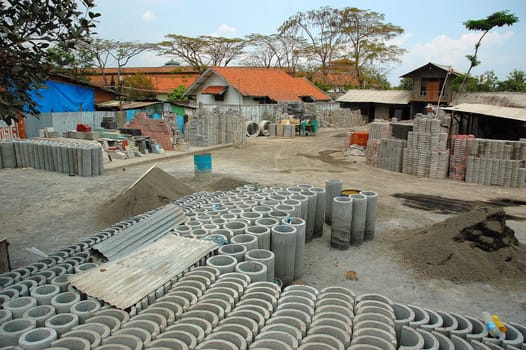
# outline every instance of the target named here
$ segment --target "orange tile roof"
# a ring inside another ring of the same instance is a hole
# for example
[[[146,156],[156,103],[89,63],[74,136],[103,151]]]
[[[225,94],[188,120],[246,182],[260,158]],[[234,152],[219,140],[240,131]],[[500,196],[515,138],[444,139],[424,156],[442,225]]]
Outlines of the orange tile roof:
[[[225,86],[217,86],[211,85],[202,90],[201,93],[204,94],[220,95],[229,87]]]
[[[332,98],[304,78],[296,78],[292,77],[282,70],[262,68],[228,67],[213,67],[212,70],[217,74],[221,76],[233,87],[245,96],[268,97],[275,101],[301,101],[301,97],[309,96],[318,101],[328,101]]]

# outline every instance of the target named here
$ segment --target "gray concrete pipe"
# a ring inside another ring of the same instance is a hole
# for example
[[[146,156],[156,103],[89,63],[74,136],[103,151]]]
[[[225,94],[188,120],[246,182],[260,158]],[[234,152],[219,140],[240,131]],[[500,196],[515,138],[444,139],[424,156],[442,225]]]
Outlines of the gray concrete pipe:
[[[232,243],[234,244],[238,244],[246,247],[246,250],[249,251],[254,249],[258,249],[258,237],[254,235],[245,233],[246,234],[235,235],[237,236],[232,237]]]
[[[271,228],[271,249],[275,255],[275,275],[286,284],[292,282],[294,278],[296,241],[297,237],[297,231],[294,226],[286,225],[278,225]]]
[[[300,213],[299,217],[304,218],[302,219],[306,220],[308,213],[308,198],[305,196],[300,193],[302,192],[293,192],[293,194],[289,195],[289,199],[292,200],[296,201],[300,203]]]
[[[424,339],[422,335],[413,328],[407,326],[403,326],[402,328],[399,345],[399,349],[407,350],[412,349],[422,349],[424,344]]]
[[[284,350],[293,350],[293,348],[289,346],[289,345],[282,341],[274,339],[261,339],[254,341],[251,345],[250,350],[255,349],[253,350],[260,349]]]
[[[364,195],[358,194],[354,194],[350,196],[353,202],[352,207],[351,233],[351,245],[361,245],[364,240],[366,217],[367,203],[367,199]]]
[[[18,346],[18,340],[22,334],[35,328],[36,324],[34,321],[26,319],[14,319],[6,322],[0,325],[0,347],[14,346]]]
[[[73,305],[81,301],[81,297],[80,294],[71,292],[63,292],[58,294],[51,299],[51,305],[55,307],[57,313],[69,313]]]
[[[24,319],[30,320],[36,323],[37,327],[45,327],[45,321],[56,314],[54,306],[48,305],[44,305],[42,306],[37,306],[30,309],[25,312],[22,317]]]
[[[218,322],[224,318],[226,313],[224,308],[217,304],[213,304],[211,301],[200,301],[196,304],[191,306],[187,312],[192,311],[205,311],[214,313],[218,318]]]
[[[267,331],[261,332],[255,337],[256,341],[262,339],[272,339],[281,341],[285,343],[290,347],[293,349],[297,349],[299,344],[298,340],[293,336],[285,332],[277,330],[271,330]]]
[[[438,350],[440,349],[440,345],[437,338],[430,332],[422,329],[416,329],[417,332],[422,336],[424,341],[423,348],[423,349],[430,350]]]
[[[48,328],[36,328],[22,334],[18,340],[18,344],[25,350],[41,350],[49,347],[51,343],[57,339],[57,333],[54,329]]]
[[[265,327],[273,325],[285,324],[295,328],[301,333],[302,337],[306,336],[307,328],[307,326],[304,321],[303,321],[299,319],[291,316],[278,316],[274,315],[268,320],[267,321]]]
[[[266,275],[264,280],[271,282],[274,280],[275,268],[275,255],[272,251],[265,249],[255,249],[245,252],[245,261],[256,261],[261,263],[266,266]],[[251,278],[252,283],[253,282]]]
[[[143,313],[142,312],[137,315],[133,317],[130,321],[135,320],[147,320],[152,321],[158,324],[161,332],[168,326],[168,322],[166,317],[161,313],[154,312],[150,313],[147,312]],[[120,321],[116,317],[110,316],[95,316],[90,319],[97,318],[105,318],[110,319],[114,322],[117,327],[115,330],[116,332],[121,326]],[[141,311],[146,311],[150,308],[146,308]],[[115,331],[112,331],[112,335],[113,333]],[[190,317],[190,315],[187,316]]]
[[[331,243],[331,247],[344,250],[349,248],[351,239],[351,230],[353,210],[353,199],[349,197],[334,197],[332,207]]]
[[[64,338],[56,340],[52,342],[50,348],[57,349],[64,349],[85,350],[90,350],[91,346],[89,341],[85,339],[78,337],[70,337],[68,338]],[[101,349],[100,345],[97,349]]]
[[[58,286],[50,284],[45,284],[47,285],[42,285],[35,288],[31,291],[31,296],[33,296],[37,301],[38,305],[50,305],[51,303],[51,299],[55,296],[60,293],[60,289]]]
[[[251,226],[247,227],[246,232],[248,234],[249,234],[253,235],[257,237],[258,245],[258,249],[270,250],[270,227],[258,225],[254,225],[256,226]],[[257,222],[257,221],[262,219],[262,218],[254,220]],[[268,217],[265,221],[269,221]]]
[[[103,324],[109,327],[110,331],[110,334],[112,334],[118,330],[119,330],[121,326],[120,322],[116,317],[108,316],[93,316],[85,320],[85,324],[94,323],[98,323]]]
[[[296,228],[296,242],[294,262],[294,280],[300,279],[304,274],[304,264],[305,238],[306,222],[302,218],[292,217],[283,221],[283,225],[284,224],[292,226]]]
[[[324,334],[312,334],[302,339],[302,344],[317,343],[327,344],[331,346],[333,348],[331,349],[341,350],[345,350],[345,347],[343,343],[338,339],[330,335]]]
[[[363,327],[361,323],[360,325],[355,325],[353,333],[353,337],[357,337],[356,338],[364,336],[368,336],[381,338],[389,344],[390,344],[390,347],[396,349],[398,344],[395,333],[392,330],[390,331],[375,328]]]
[[[81,324],[91,317],[95,315],[100,309],[101,305],[98,301],[94,300],[82,300],[70,306],[70,312],[77,315]]]
[[[244,261],[244,256],[247,251],[247,246],[241,244],[237,244],[231,243],[233,244],[228,244],[221,246],[218,250],[218,256],[224,255],[234,257],[237,262],[235,263]],[[208,264],[208,262],[211,258],[215,264],[217,259],[213,259],[215,257],[210,257],[207,261],[208,266],[218,267],[217,266]],[[232,268],[232,271],[222,271],[225,272],[233,272],[235,268]],[[222,259],[219,263],[221,264]],[[235,235],[234,237],[231,239],[234,239]]]
[[[312,187],[309,191],[316,193],[316,204],[315,217],[313,237],[316,238],[322,237],[323,233],[324,223],[325,219],[326,195],[326,190],[322,188],[316,187]]]
[[[378,197],[378,193],[371,191],[361,191],[360,194],[365,196],[367,199],[366,217],[364,239],[365,241],[373,239],[375,234],[376,220],[376,213]]]
[[[353,337],[349,349],[362,349],[362,347],[367,349],[370,346],[384,350],[395,350],[396,348],[392,346],[389,342],[379,337],[373,336],[361,336],[357,337]]]
[[[325,223],[330,225],[332,222],[333,201],[335,197],[340,197],[342,190],[342,180],[338,179],[330,179],[325,181],[325,187],[326,192],[325,201]]]
[[[451,333],[464,339],[467,339],[467,334],[471,334],[473,330],[473,326],[471,322],[465,317],[461,315],[454,313],[449,314],[455,319],[457,320],[457,328],[451,331]]]
[[[140,338],[136,336],[128,334],[122,334],[120,335],[112,335],[102,340],[103,345],[114,345],[114,344],[127,346],[132,350],[143,350],[143,344]]]
[[[413,328],[420,328],[421,326],[429,323],[430,318],[427,312],[421,308],[417,306],[409,304],[410,305],[406,305],[413,311],[414,315],[414,320],[409,322],[409,326]]]
[[[249,227],[255,225],[256,220],[261,218],[264,216],[260,213],[259,213],[252,211],[247,211],[240,214],[240,218],[243,219],[248,220],[249,222]]]
[[[158,336],[159,339],[165,338],[161,335],[168,333],[177,332],[183,332],[189,334],[196,339],[197,343],[199,343],[203,341],[205,337],[205,332],[201,326],[195,324],[187,323],[177,323],[167,328],[165,332]]]
[[[308,202],[307,211],[307,215],[305,219],[306,223],[306,227],[305,236],[306,242],[310,242],[314,236],[314,228],[316,216],[317,200],[317,194],[309,190],[303,190],[300,194],[308,198]]]
[[[473,317],[467,316],[465,316],[467,320],[471,323],[472,327],[472,332],[468,334],[466,334],[466,339],[471,342],[474,341],[482,341],[482,339],[488,335],[487,329],[484,323],[480,320]]]
[[[241,335],[234,332],[228,331],[214,331],[205,339],[208,340],[214,340],[218,339],[228,341],[234,344],[236,349],[242,350],[246,350],[248,347],[247,343],[244,337]]]
[[[213,330],[212,335],[218,332],[232,332],[242,336],[245,341],[247,346],[251,346],[250,345],[253,341],[253,332],[247,326],[240,324],[221,324]]]
[[[401,331],[403,326],[409,326],[414,319],[415,315],[414,311],[406,305],[399,303],[394,303],[393,308],[395,316],[395,326],[397,338],[398,342],[400,339]]]
[[[259,332],[259,326],[257,322],[251,318],[244,316],[234,316],[230,315],[223,320],[222,320],[218,328],[223,326],[236,325],[241,325],[247,327],[253,335],[258,334]]]
[[[453,334],[452,333],[450,338],[455,347],[456,350],[474,350],[472,346],[472,345],[462,338],[456,335]]]
[[[70,330],[75,326],[79,325],[79,319],[77,315],[70,313],[64,313],[60,314],[56,314],[45,321],[45,327],[55,329],[59,337],[63,334]]]
[[[288,334],[297,340],[299,344],[303,336],[300,330],[299,331],[296,327],[283,323],[275,323],[273,324],[269,324],[262,328],[260,334],[263,333],[270,331],[279,331],[284,332]]]
[[[312,325],[308,332],[308,335],[318,334],[322,334],[329,335],[339,340],[340,340],[346,349],[349,345],[350,347],[350,342],[351,334],[342,329],[332,326],[312,326]]]
[[[239,221],[230,221],[224,224],[224,228],[232,231],[234,236],[238,235],[239,234],[244,234],[248,226],[245,222]]]
[[[9,310],[1,309],[0,310],[0,325],[4,323],[13,319],[12,316],[11,312]]]
[[[100,345],[102,341],[102,337],[101,334],[94,330],[84,329],[73,329],[63,334],[61,338],[67,338],[76,337],[85,339],[89,341],[90,343],[91,348],[95,348]],[[148,334],[149,335],[150,334],[143,330],[140,330]]]
[[[180,330],[170,330],[172,331],[168,331],[164,332],[157,337],[157,339],[177,339],[182,341],[187,345],[189,349],[194,349],[197,345],[197,338],[191,333],[186,331]],[[145,345],[148,346],[147,342]]]
[[[451,331],[456,330],[458,326],[458,321],[454,318],[448,313],[441,311],[436,311],[437,314],[441,317],[443,321],[442,326],[438,327],[435,331],[439,333],[441,333],[449,337],[451,333]]]
[[[246,136],[249,137],[258,137],[261,131],[260,127],[258,123],[254,121],[247,121],[246,124]]]
[[[12,299],[6,302],[2,306],[3,308],[11,313],[13,319],[22,318],[24,313],[28,310],[37,306],[37,299],[33,297],[29,297],[20,297]]]

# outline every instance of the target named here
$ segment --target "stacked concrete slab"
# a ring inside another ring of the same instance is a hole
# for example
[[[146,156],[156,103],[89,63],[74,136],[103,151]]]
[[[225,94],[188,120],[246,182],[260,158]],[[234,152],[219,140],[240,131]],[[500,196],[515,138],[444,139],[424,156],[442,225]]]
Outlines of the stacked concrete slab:
[[[510,187],[524,187],[526,179],[526,170],[525,166],[526,160],[526,142],[522,141],[510,141],[482,139],[477,138],[469,140],[470,146],[465,179],[466,182],[475,183],[486,185],[496,185]]]
[[[378,161],[380,152],[381,140],[390,136],[390,126],[389,122],[385,121],[375,121],[369,124],[369,136],[367,144],[366,153],[366,164],[374,167],[378,167]]]
[[[465,179],[467,165],[468,161],[468,157],[474,137],[474,135],[451,135],[450,164],[449,177],[453,179],[464,181]]]
[[[211,111],[202,109],[197,111],[195,115],[191,117],[185,127],[185,137],[190,146],[199,147],[205,147],[220,144],[242,144],[246,143],[246,120],[237,112],[233,111],[221,112],[217,110]]]

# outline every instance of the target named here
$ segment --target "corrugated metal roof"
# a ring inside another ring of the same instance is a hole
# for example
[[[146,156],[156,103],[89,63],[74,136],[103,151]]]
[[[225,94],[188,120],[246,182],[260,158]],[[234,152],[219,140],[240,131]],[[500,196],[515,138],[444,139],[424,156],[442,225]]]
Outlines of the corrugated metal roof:
[[[472,104],[483,104],[496,106],[520,108],[526,108],[526,93],[514,92],[467,92],[465,93],[460,93],[454,94],[451,105],[457,105],[465,103]]]
[[[447,111],[471,113],[497,117],[502,118],[522,121],[526,122],[526,109],[522,108],[505,107],[483,104],[473,104],[464,103],[451,107],[444,107],[443,109]]]
[[[136,304],[146,296],[154,292],[218,247],[211,241],[176,236],[172,234],[168,234],[156,242],[133,253],[84,272],[70,276],[69,280],[72,285],[89,296],[100,299],[120,309],[126,309]]]
[[[211,85],[202,90],[201,93],[204,94],[220,95],[224,93],[227,90],[228,86],[219,86]]]
[[[110,100],[101,103],[97,103],[96,106],[98,108],[118,108],[124,110],[126,110],[142,108],[158,104],[162,104],[163,102],[156,101],[146,102],[131,102],[115,100]]]
[[[411,91],[407,90],[375,90],[359,89],[355,90],[350,90],[342,96],[336,99],[337,102],[344,102],[367,103],[367,102],[389,104],[408,104],[410,100],[411,95]]]
[[[184,212],[179,206],[170,203],[152,213],[146,218],[127,228],[121,231],[117,234],[93,246],[92,249],[100,254],[109,260],[117,259],[143,247],[157,240],[168,233],[173,227],[184,222],[185,216]]]

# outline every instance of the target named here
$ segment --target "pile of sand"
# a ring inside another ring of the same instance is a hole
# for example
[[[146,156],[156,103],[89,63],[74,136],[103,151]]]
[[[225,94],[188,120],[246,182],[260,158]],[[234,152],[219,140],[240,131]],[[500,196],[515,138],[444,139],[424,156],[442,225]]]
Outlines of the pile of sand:
[[[518,243],[513,231],[505,224],[505,214],[502,208],[496,207],[479,207],[470,211],[424,228],[398,234],[392,247],[401,253],[405,261],[420,275],[432,278],[443,278],[458,282],[496,282],[504,280],[515,281],[526,281],[526,247]]]
[[[102,211],[102,219],[106,225],[111,225],[117,222],[159,207],[182,197],[194,193],[193,189],[174,177],[165,172],[161,168],[153,167],[144,175],[105,205]]]

